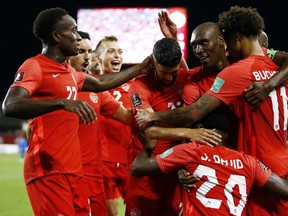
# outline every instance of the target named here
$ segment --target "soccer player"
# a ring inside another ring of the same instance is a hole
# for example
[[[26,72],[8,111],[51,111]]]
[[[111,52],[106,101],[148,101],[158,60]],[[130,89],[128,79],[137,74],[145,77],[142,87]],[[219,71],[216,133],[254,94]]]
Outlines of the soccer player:
[[[268,36],[265,31],[264,32],[263,30],[258,38],[259,45],[264,48],[268,49],[269,45],[269,41]]]
[[[136,115],[136,108],[146,110],[149,112],[153,112],[161,110],[170,110],[183,105],[182,94],[183,87],[189,75],[186,69],[180,67],[180,63],[182,56],[181,50],[177,41],[171,38],[163,38],[155,43],[153,50],[152,58],[154,68],[153,69],[154,72],[147,76],[137,77],[130,87],[129,92],[133,107],[132,112]],[[128,176],[126,206],[126,216],[141,212],[142,215],[178,215],[181,210],[181,193],[176,174],[174,173],[167,176],[160,175],[156,177],[150,177],[136,178],[132,176]],[[163,152],[172,146],[177,144],[184,139],[193,139],[195,134],[192,133],[193,129],[187,128],[174,128],[152,127],[144,131],[151,139],[159,139],[155,148],[152,154],[158,154]],[[134,141],[129,152],[129,158],[133,158],[141,151],[142,147],[141,143]],[[209,144],[208,140],[213,140],[215,135],[213,130],[207,130],[208,138],[204,142]],[[200,132],[198,137],[202,137],[204,133],[200,135]]]
[[[101,73],[101,66],[98,59],[98,55],[95,50],[91,52],[91,55],[89,60],[88,71],[92,73],[93,74],[95,74],[100,75]]]
[[[107,216],[116,216],[118,213],[118,204],[120,196],[125,201],[126,193],[127,169],[127,149],[132,137],[132,132],[131,127],[110,118],[100,117],[102,130],[101,131],[102,159],[102,165],[104,184],[106,200],[107,200]],[[123,50],[118,40],[115,36],[111,35],[112,36],[107,36],[100,40],[97,45],[95,51],[99,57],[97,57],[101,70],[101,74],[111,74],[120,72],[123,61]],[[130,85],[133,80],[130,81],[110,90],[109,93],[120,103],[127,109],[131,109],[131,103],[128,96],[128,92]],[[132,118],[131,114],[130,118]]]
[[[281,85],[270,93],[270,97],[265,100],[258,108],[254,110],[245,103],[243,95],[244,89],[255,80],[262,81],[268,80],[273,74],[277,73],[278,68],[269,58],[265,56],[258,42],[258,36],[264,28],[264,22],[262,18],[255,8],[245,8],[236,6],[219,15],[219,25],[227,45],[227,50],[234,60],[240,60],[227,67],[218,74],[210,90],[203,95],[195,104],[189,106],[178,108],[168,112],[149,113],[137,112],[136,119],[141,128],[145,128],[152,123],[165,124],[178,124],[198,121],[212,111],[225,104],[233,108],[233,111],[237,118],[238,136],[237,149],[246,153],[254,156],[265,163],[274,172],[282,178],[286,177],[288,173],[288,150],[286,142],[287,116],[287,90],[285,85]],[[255,190],[250,199],[251,203],[248,208],[248,215],[256,215],[260,213],[266,215],[276,214],[281,215],[287,214],[287,203],[263,193],[263,191]]]
[[[62,8],[49,8],[40,12],[34,21],[33,28],[33,33],[42,43],[42,53],[28,59],[20,66],[16,74],[14,82],[9,89],[2,104],[4,116],[25,119],[29,119],[29,125],[31,132],[28,150],[24,160],[24,180],[34,215],[88,215],[89,211],[87,189],[83,177],[81,151],[78,136],[79,121],[89,124],[95,121],[96,115],[94,109],[85,101],[76,100],[78,90],[98,92],[113,88],[126,82],[143,72],[146,72],[145,68],[150,64],[149,58],[133,68],[128,68],[126,73],[110,74],[95,78],[84,73],[77,73],[66,61],[68,56],[77,55],[81,38],[77,31],[76,21]]]
[[[131,126],[132,120],[131,110],[128,110],[121,105],[108,91],[98,93],[90,92],[79,92],[77,98],[79,100],[83,100],[93,107],[98,117],[94,122],[88,125],[80,123],[78,132],[82,155],[83,171],[88,187],[88,194],[90,207],[90,211],[91,216],[106,216],[107,209],[102,170],[102,153],[101,148],[102,148],[100,139],[102,126],[99,119],[101,114],[107,118],[111,118]],[[92,74],[87,68],[89,68],[89,61],[92,50],[90,35],[86,32],[78,31],[78,32],[82,39],[79,43],[79,51],[78,55],[69,57],[68,61],[70,65],[74,67],[76,71]]]
[[[175,146],[162,153],[155,156],[150,156],[153,149],[153,142],[142,136],[142,141],[144,145],[143,151],[135,158],[130,171],[133,175],[140,177],[148,175],[151,176],[156,176],[163,173],[167,174],[183,167],[190,173],[198,176],[201,180],[196,183],[196,188],[190,191],[183,191],[183,216],[222,215],[245,215],[250,191],[253,184],[278,197],[288,200],[288,182],[276,175],[267,167],[254,157],[225,147],[220,144],[214,148],[204,145],[200,145],[196,142],[187,143]],[[212,113],[203,119],[200,123],[202,127],[210,128],[214,128],[226,138],[229,125],[229,119],[224,114],[216,113]]]

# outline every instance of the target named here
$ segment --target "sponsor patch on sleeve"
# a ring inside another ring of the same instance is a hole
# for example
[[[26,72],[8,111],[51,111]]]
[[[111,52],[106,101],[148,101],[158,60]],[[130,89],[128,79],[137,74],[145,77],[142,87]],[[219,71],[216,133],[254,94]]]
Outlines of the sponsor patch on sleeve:
[[[216,93],[218,93],[221,89],[223,85],[225,82],[224,80],[218,77],[214,80],[214,82],[210,90]]]
[[[269,58],[273,60],[274,57],[277,51],[278,50],[273,50],[267,49],[267,55]]]
[[[19,71],[16,75],[14,80],[14,84],[15,83],[22,81],[24,76],[24,72],[22,71],[23,72]]]
[[[173,148],[171,148],[167,150],[160,155],[160,158],[164,158],[173,153]]]
[[[142,100],[139,93],[133,93],[135,94],[131,95],[131,100],[134,108],[135,107],[142,105]]]

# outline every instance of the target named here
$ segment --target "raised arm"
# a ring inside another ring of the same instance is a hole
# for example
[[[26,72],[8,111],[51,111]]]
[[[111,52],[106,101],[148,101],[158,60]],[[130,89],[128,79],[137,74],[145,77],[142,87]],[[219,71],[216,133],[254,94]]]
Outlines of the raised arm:
[[[176,24],[171,20],[166,11],[162,11],[158,13],[158,21],[160,29],[163,35],[167,38],[172,38],[176,40],[178,40],[177,36],[177,32],[178,32]],[[180,66],[184,68],[188,69],[188,66],[186,62],[182,57],[181,59]]]

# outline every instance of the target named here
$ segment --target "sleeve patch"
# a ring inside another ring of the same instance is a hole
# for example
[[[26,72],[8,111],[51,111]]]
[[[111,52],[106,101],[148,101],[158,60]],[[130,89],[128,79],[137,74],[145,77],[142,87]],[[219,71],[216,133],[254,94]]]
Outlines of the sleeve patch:
[[[171,148],[167,150],[160,155],[160,158],[164,158],[168,156],[173,153],[173,148]]]
[[[143,104],[142,101],[142,100],[139,93],[133,93],[135,94],[131,95],[131,99],[133,106],[134,107],[135,107],[139,106]]]
[[[210,90],[216,93],[218,93],[221,89],[223,85],[225,82],[224,80],[218,77],[214,80],[214,82]]]
[[[22,81],[24,76],[24,72],[23,71],[21,72],[22,71],[18,72],[16,76],[15,75],[14,83],[16,83]]]
[[[278,50],[273,50],[267,49],[267,55],[269,58],[273,60],[274,57],[277,51]]]

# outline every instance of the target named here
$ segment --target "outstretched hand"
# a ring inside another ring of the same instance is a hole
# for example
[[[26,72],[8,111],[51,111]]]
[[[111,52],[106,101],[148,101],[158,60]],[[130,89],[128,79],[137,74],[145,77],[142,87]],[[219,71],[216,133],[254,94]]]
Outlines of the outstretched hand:
[[[271,90],[266,87],[264,82],[254,82],[245,89],[244,92],[245,93],[244,98],[248,105],[254,109],[258,107],[265,99],[269,94]]]
[[[177,27],[175,23],[170,19],[166,11],[162,11],[158,13],[158,21],[160,28],[161,31],[163,35],[167,38],[172,38],[176,40],[177,40]]]
[[[72,100],[64,100],[64,110],[71,112],[73,112],[77,114],[82,122],[86,124],[89,124],[94,122],[94,121],[97,117],[96,113],[93,107],[89,105],[86,101]]]

